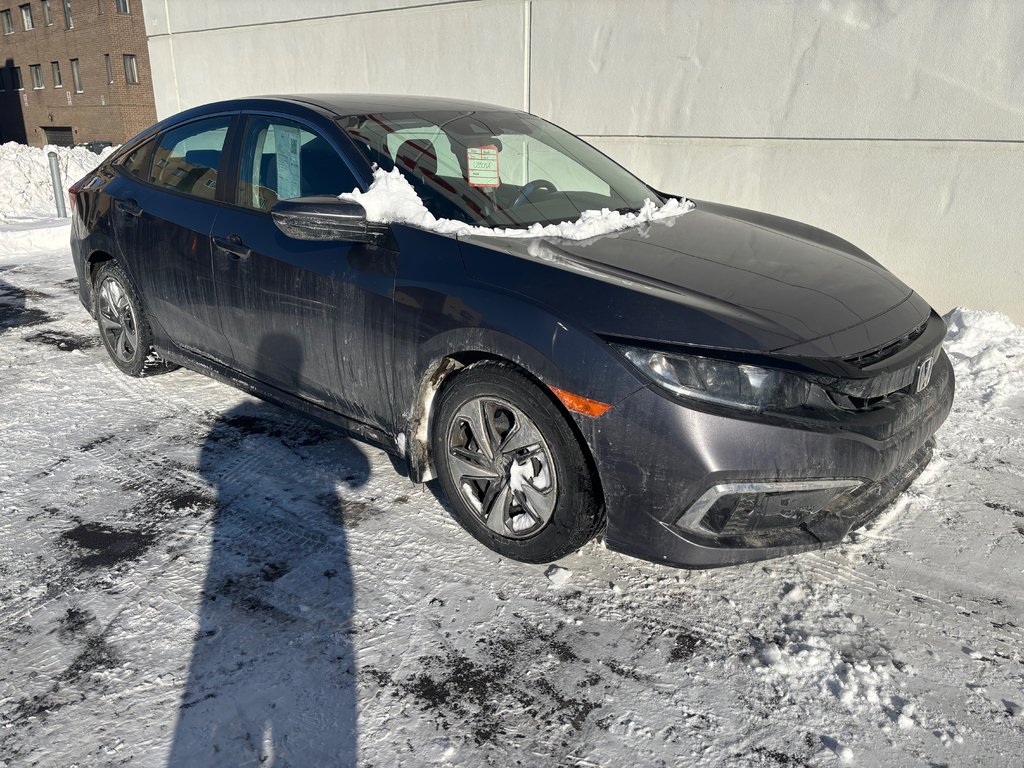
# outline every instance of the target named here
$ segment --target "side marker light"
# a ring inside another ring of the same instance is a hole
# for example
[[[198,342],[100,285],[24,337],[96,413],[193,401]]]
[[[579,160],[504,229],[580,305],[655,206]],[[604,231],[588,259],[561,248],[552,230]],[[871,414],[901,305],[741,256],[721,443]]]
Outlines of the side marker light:
[[[613,406],[581,396],[549,385],[550,389],[562,403],[567,408],[571,411],[593,418],[599,417],[608,411]]]

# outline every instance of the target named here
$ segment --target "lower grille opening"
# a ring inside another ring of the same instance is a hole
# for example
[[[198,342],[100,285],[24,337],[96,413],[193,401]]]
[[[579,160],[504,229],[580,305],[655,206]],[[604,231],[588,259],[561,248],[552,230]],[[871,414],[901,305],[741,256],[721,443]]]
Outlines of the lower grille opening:
[[[781,546],[819,546],[840,541],[853,529],[864,525],[880,513],[914,481],[931,459],[934,443],[930,440],[887,476],[873,483],[859,483],[855,481],[821,481],[739,484],[717,486],[695,503],[675,524],[708,545],[729,548],[761,548]]]

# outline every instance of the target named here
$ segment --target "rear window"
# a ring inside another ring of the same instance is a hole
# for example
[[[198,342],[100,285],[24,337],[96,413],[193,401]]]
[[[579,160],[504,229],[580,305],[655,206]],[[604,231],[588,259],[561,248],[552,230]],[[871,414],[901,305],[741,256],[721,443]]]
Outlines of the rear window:
[[[216,195],[218,171],[231,117],[223,116],[194,122],[168,131],[161,136],[154,152],[148,181],[155,185],[200,198],[213,200]]]
[[[122,157],[116,164],[130,174],[136,177],[145,179],[147,177],[149,166],[148,162],[150,153],[155,143],[155,139],[150,139]]]

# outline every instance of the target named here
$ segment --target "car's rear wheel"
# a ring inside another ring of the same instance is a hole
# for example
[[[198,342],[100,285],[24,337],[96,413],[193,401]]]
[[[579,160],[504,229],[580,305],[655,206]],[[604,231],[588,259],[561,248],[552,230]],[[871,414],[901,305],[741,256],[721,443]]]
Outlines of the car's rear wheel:
[[[138,377],[171,370],[177,367],[159,357],[152,347],[152,333],[135,289],[125,272],[116,262],[108,261],[101,265],[94,278],[94,315],[97,319],[102,341],[113,363],[125,374]]]
[[[487,362],[471,365],[456,375],[440,394],[433,421],[432,448],[438,478],[456,520],[479,541],[504,556],[524,562],[550,562],[577,550],[597,533],[603,521],[603,511],[593,472],[579,441],[568,422],[549,396],[518,369],[503,363]]]

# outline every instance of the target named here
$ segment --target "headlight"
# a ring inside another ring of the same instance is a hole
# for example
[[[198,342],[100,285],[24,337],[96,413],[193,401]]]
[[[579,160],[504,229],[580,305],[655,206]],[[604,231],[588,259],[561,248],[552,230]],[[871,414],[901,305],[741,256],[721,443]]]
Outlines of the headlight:
[[[800,406],[806,401],[810,392],[810,383],[799,376],[777,370],[701,357],[677,355],[629,347],[619,347],[627,359],[649,378],[662,387],[681,396],[751,410],[784,409]]]

